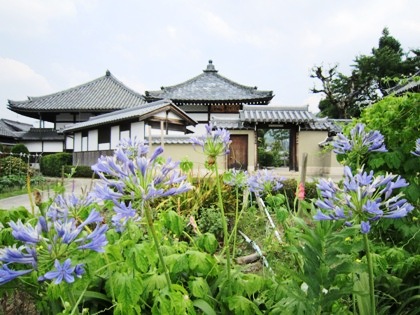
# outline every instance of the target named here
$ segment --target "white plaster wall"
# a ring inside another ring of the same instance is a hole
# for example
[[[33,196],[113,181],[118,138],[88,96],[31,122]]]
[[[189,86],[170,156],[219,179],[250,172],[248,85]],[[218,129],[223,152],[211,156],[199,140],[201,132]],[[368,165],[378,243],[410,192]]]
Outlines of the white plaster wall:
[[[128,130],[126,131],[121,131],[120,134],[120,139],[126,139],[130,138],[130,131]]]
[[[66,135],[65,141],[65,145],[66,149],[71,150],[75,149],[74,148],[74,136],[72,136]]]
[[[110,148],[110,143],[99,143],[98,145],[98,149],[101,150],[109,150]]]
[[[81,151],[88,151],[88,137],[82,137],[82,146]]]
[[[74,135],[74,152],[78,152],[82,151],[82,133],[80,132],[76,132]]]
[[[96,129],[92,130],[89,130],[88,133],[88,151],[93,151],[98,150],[98,130]]]
[[[116,149],[118,144],[119,144],[120,136],[120,131],[119,126],[112,126],[111,129],[111,139],[110,137],[111,143],[111,149]]]
[[[198,113],[189,113],[189,116],[195,120],[198,121],[206,121],[208,120],[208,116],[207,113],[202,113],[204,114]]]
[[[34,142],[24,142],[24,145],[28,148],[29,152],[42,152],[42,142],[38,141],[37,142],[33,141]]]
[[[135,122],[131,124],[131,137],[134,138],[136,137],[139,140],[144,140],[145,136],[145,125],[143,121],[139,121],[141,122]]]
[[[63,143],[59,141],[55,142],[44,142],[43,147],[43,152],[63,152]]]

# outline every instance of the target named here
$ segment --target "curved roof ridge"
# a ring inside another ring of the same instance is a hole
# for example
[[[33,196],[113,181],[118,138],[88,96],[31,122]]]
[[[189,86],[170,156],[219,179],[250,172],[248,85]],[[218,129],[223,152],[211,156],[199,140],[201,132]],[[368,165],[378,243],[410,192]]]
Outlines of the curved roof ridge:
[[[257,110],[264,111],[269,110],[273,111],[284,110],[284,111],[291,110],[299,110],[308,111],[309,109],[309,105],[286,106],[280,105],[265,105],[263,106],[259,105],[255,105],[243,104],[243,110]]]
[[[80,89],[108,79],[108,78],[128,92],[140,97],[141,99],[145,97],[141,94],[128,87],[119,80],[107,70],[105,75],[100,77],[78,85],[56,92],[39,96],[28,96],[28,100],[18,101],[8,100],[10,104],[21,104],[26,103],[40,99],[50,98],[72,92]]]
[[[260,90],[255,86],[244,85],[239,83],[219,74],[210,60],[206,70],[202,73],[178,84],[167,86],[162,86],[160,90],[153,90],[145,91],[145,96],[146,100],[151,101],[158,99],[169,98],[176,102],[179,101],[185,102],[204,101],[215,102],[236,100],[242,103],[247,101],[250,102],[261,102],[268,103],[274,96],[273,91],[267,90]]]

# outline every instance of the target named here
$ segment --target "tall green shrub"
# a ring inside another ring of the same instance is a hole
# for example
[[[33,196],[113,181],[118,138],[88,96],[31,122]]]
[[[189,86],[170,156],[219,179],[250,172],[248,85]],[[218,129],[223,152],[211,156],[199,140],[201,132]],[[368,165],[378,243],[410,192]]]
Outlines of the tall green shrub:
[[[28,162],[28,158],[29,152],[28,148],[23,144],[20,143],[15,145],[11,148],[11,153],[16,156],[19,156],[23,161]]]
[[[375,172],[391,172],[395,174],[399,174],[411,184],[404,190],[408,197],[414,204],[420,197],[420,183],[418,177],[420,170],[419,158],[415,156],[410,152],[415,150],[415,142],[420,136],[420,93],[409,93],[401,97],[389,96],[365,109],[362,113],[360,121],[367,125],[370,130],[379,130],[385,138],[385,142],[388,152],[379,154],[374,154],[370,155],[367,161],[367,166]]]
[[[0,176],[13,175],[26,175],[27,173],[27,167],[28,167],[27,163],[22,160],[21,158],[12,156],[7,156],[9,157],[1,158],[0,161]]]
[[[72,163],[72,154],[70,153],[55,153],[57,154],[53,154],[42,157],[41,161],[40,162],[40,167],[41,173],[45,176],[60,177],[62,174],[62,168],[67,165],[71,165]]]

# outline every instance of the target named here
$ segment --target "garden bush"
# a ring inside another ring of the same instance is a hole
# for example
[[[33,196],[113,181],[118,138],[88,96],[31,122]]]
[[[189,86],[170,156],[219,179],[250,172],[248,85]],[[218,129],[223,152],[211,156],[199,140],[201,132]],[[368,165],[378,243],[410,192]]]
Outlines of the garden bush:
[[[40,167],[41,173],[45,176],[57,177],[61,177],[62,176],[63,168],[67,165],[71,165],[72,163],[72,154],[70,153],[57,153],[48,155],[42,157],[40,161]]]
[[[13,175],[26,175],[28,170],[28,163],[23,161],[21,158],[13,156],[6,156],[8,157],[1,158],[0,161],[0,176]]]
[[[29,154],[29,150],[28,149],[24,144],[15,144],[11,149],[11,153],[16,156],[17,156],[23,160],[24,162],[28,163]]]
[[[9,294],[17,288],[37,299],[36,304],[39,312],[43,314],[283,314],[387,314],[406,315],[419,313],[418,270],[420,262],[418,210],[399,194],[399,189],[408,183],[393,174],[382,175],[366,172],[359,166],[345,168],[343,180],[338,183],[324,179],[319,180],[317,188],[310,182],[306,188],[306,199],[296,192],[296,181],[283,181],[271,171],[263,170],[251,174],[231,170],[222,175],[218,173],[217,157],[227,153],[230,141],[226,129],[213,131],[210,125],[204,138],[192,139],[198,149],[203,150],[211,176],[194,179],[194,187],[171,160],[160,158],[163,148],[159,147],[147,157],[145,144],[132,141],[122,141],[118,153],[113,157],[102,157],[92,168],[101,179],[89,196],[60,195],[41,206],[39,214],[3,223],[9,229],[0,229],[0,238],[7,244],[0,251],[0,295]],[[341,137],[337,143],[346,150],[358,143],[363,143],[363,151],[382,143],[379,136],[368,137],[363,133],[353,132],[354,138]],[[398,222],[406,231],[395,243],[393,230],[386,230],[387,222]],[[245,266],[239,264],[236,256],[256,253],[258,260]],[[305,211],[291,211],[296,202]],[[319,196],[309,200],[314,191],[319,191]],[[215,225],[214,232],[222,235],[211,234],[212,221]],[[413,152],[420,157],[420,146]]]
[[[81,178],[91,178],[94,176],[94,172],[92,170],[90,166],[79,166],[67,165],[65,166],[64,167],[64,173],[67,174],[72,174],[72,177]]]

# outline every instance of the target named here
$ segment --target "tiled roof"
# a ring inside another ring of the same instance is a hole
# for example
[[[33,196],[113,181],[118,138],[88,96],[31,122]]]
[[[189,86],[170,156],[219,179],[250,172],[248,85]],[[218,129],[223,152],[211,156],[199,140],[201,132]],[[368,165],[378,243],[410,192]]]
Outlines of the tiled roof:
[[[418,71],[410,78],[409,78],[407,82],[400,84],[399,84],[392,88],[388,89],[387,93],[391,94],[393,93],[397,95],[398,95],[402,94],[406,92],[416,92],[420,91],[420,82],[419,78],[420,74],[420,71]]]
[[[6,119],[0,119],[0,136],[12,138],[16,138],[20,136],[23,133],[29,130],[32,126],[31,124],[21,123],[19,122]]]
[[[165,135],[164,139],[163,140],[165,145],[166,144],[191,144],[191,136],[187,135]],[[161,137],[159,137],[153,136],[151,140],[152,140],[151,143],[154,144],[160,144],[162,139]],[[145,139],[145,143],[149,143],[149,139]]]
[[[94,127],[101,125],[109,124],[120,121],[128,120],[134,118],[140,118],[143,116],[150,114],[154,112],[159,111],[166,107],[170,107],[172,110],[177,112],[187,120],[189,124],[194,125],[198,123],[188,116],[184,111],[180,109],[176,106],[169,100],[161,100],[151,103],[150,103],[133,108],[129,108],[116,111],[113,112],[92,117],[87,121],[78,123],[68,126],[64,127],[64,132],[72,132],[78,130]]]
[[[303,123],[307,123],[315,121],[315,116],[308,111],[308,106],[296,107],[272,106],[260,106],[244,105],[242,110],[239,111],[240,115],[240,120],[244,122],[251,122],[274,123],[293,123],[298,124]]]
[[[30,140],[35,141],[39,140],[48,141],[63,141],[64,139],[64,135],[51,128],[31,128],[29,131],[21,135],[20,140],[24,140],[28,141]]]
[[[209,105],[214,103],[233,104],[241,103],[258,104],[268,104],[274,95],[272,91],[260,91],[255,87],[250,87],[239,84],[228,79],[218,74],[211,60],[210,60],[206,70],[203,70],[203,73],[187,81],[177,85],[167,87],[163,87],[157,91],[145,91],[145,98],[150,101],[167,98],[172,100],[176,105],[185,104],[202,104]]]
[[[143,96],[127,87],[119,81],[107,70],[106,75],[89,82],[63,91],[48,95],[37,97],[28,97],[28,100],[22,101],[15,101],[9,100],[8,108],[13,111],[18,113],[43,112],[97,112],[107,112],[124,108],[129,108],[138,106],[146,103]]]

